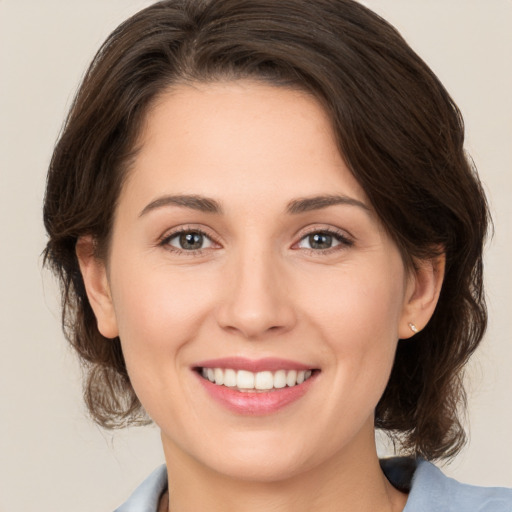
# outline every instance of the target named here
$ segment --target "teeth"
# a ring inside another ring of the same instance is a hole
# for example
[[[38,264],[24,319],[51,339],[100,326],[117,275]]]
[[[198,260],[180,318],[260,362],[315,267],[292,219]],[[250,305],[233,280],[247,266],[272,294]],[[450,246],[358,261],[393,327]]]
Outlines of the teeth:
[[[274,388],[274,379],[272,373],[269,371],[262,371],[264,372],[259,372],[255,374],[255,379],[254,388],[260,390],[268,390]],[[242,387],[248,387],[247,385]],[[242,386],[237,386],[240,387]]]
[[[287,380],[286,375],[286,371],[284,370],[279,370],[274,374],[273,379],[273,387],[278,388],[284,388],[286,385]]]
[[[288,371],[286,375],[286,385],[289,386],[294,386],[297,382],[297,371],[293,370],[289,371]]]
[[[237,387],[247,389],[253,389],[255,380],[255,374],[251,372],[243,370],[239,370],[237,373]]]
[[[231,369],[228,369],[224,370],[224,385],[230,387],[236,387],[237,383],[237,372]]]
[[[222,385],[224,382],[224,372],[219,368],[215,368],[214,371],[215,384]]]
[[[249,371],[218,368],[202,368],[201,373],[204,378],[216,384],[239,389],[240,390],[262,390],[280,389],[287,386],[290,387],[301,384],[306,380],[311,377],[313,371],[295,370],[279,370],[275,372],[265,371],[254,373]]]

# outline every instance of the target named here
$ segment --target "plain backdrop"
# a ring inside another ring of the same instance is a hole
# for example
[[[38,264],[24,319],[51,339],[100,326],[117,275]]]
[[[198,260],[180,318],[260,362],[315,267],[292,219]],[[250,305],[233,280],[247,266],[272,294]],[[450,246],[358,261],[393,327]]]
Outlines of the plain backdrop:
[[[0,217],[1,221],[0,282],[0,512],[84,512],[113,510],[154,467],[163,462],[158,429],[154,427],[111,433],[100,430],[87,418],[81,397],[80,370],[61,333],[57,288],[51,276],[41,269],[41,252],[46,242],[41,217],[46,168],[57,136],[84,69],[105,37],[126,17],[150,3],[146,0],[0,0]],[[467,148],[480,170],[494,215],[495,235],[485,255],[490,324],[486,337],[468,372],[470,443],[445,471],[463,481],[488,485],[512,486],[512,339],[511,328],[512,306],[512,168],[512,0],[365,0],[367,4],[393,23],[440,77],[463,112],[467,127]]]

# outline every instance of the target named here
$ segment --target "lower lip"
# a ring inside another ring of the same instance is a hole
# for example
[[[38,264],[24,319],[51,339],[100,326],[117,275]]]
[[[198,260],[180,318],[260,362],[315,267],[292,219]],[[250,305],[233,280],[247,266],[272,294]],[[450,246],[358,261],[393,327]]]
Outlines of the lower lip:
[[[295,386],[282,388],[267,392],[262,391],[254,392],[244,392],[221,385],[215,384],[197,374],[197,376],[203,386],[212,398],[225,407],[234,412],[245,415],[265,415],[274,413],[300,399],[308,391],[316,377],[316,372],[313,375],[301,384]]]

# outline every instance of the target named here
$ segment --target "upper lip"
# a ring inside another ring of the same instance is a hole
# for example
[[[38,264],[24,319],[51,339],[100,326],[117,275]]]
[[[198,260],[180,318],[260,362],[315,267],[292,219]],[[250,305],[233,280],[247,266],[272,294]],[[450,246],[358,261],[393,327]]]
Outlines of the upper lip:
[[[292,370],[311,370],[316,369],[312,366],[308,365],[291,360],[276,358],[271,358],[251,359],[240,357],[227,357],[202,361],[192,366],[195,368],[218,368],[240,370],[245,370],[255,373],[263,371]]]

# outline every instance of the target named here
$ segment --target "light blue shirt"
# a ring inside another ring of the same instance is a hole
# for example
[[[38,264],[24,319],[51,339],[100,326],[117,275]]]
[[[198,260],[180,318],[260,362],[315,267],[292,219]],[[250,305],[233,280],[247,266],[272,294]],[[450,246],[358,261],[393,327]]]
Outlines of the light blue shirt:
[[[387,477],[394,486],[410,494],[404,512],[512,512],[512,489],[495,487],[481,487],[463,484],[445,476],[436,466],[422,459],[416,461],[402,458],[394,458],[381,461],[381,465]],[[167,474],[165,464],[155,470],[135,491],[125,503],[113,512],[157,512],[160,497],[167,487]]]

